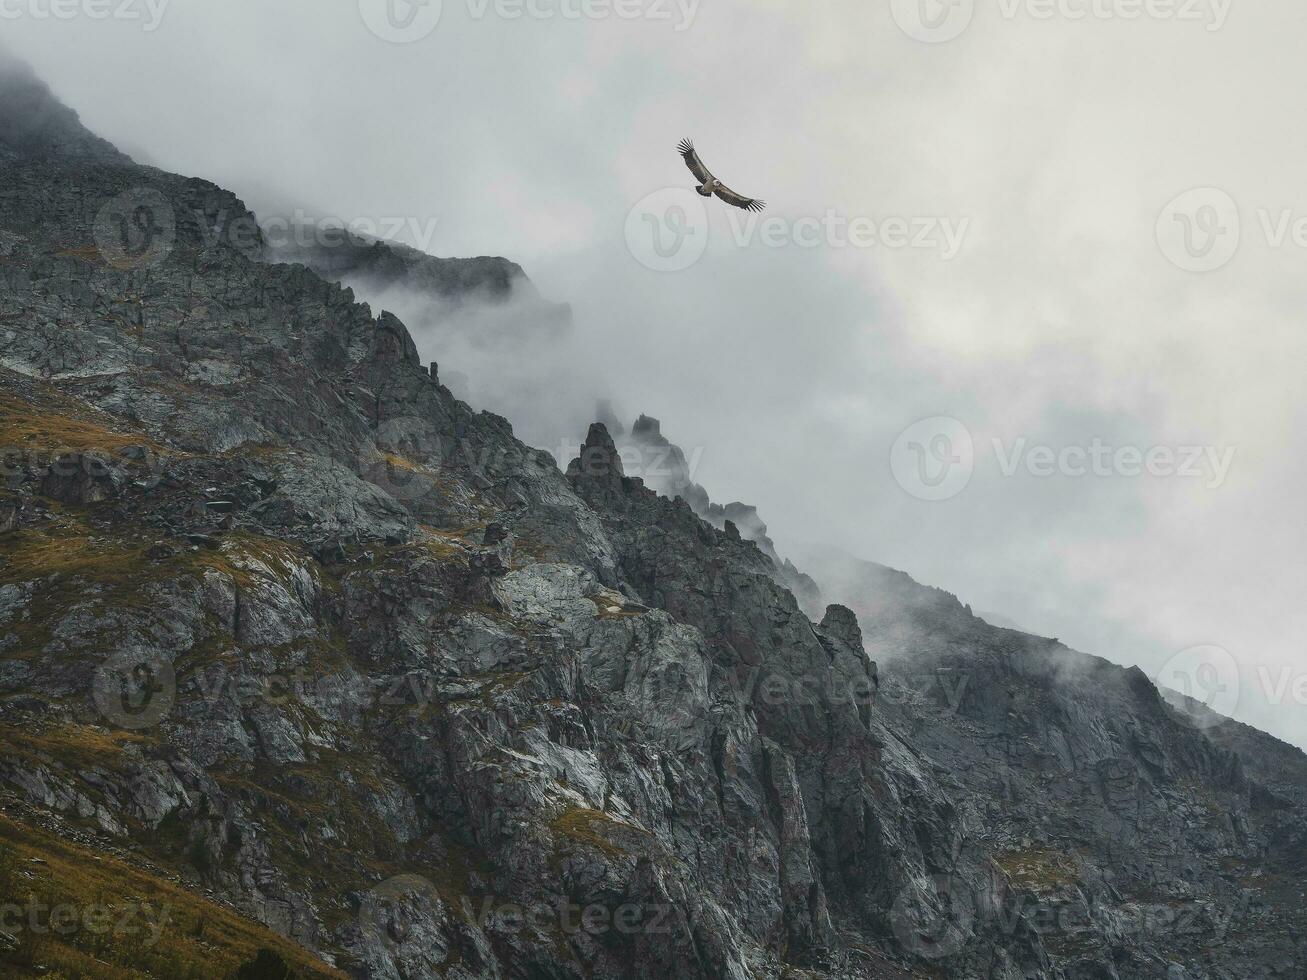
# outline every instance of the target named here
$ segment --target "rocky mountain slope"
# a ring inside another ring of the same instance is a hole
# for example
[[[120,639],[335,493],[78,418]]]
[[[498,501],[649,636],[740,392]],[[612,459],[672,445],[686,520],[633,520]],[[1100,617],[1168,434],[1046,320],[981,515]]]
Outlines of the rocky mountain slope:
[[[530,360],[546,345],[557,344],[572,333],[573,323],[571,306],[545,300],[518,264],[499,257],[439,258],[395,242],[380,241],[340,227],[329,219],[308,219],[271,216],[264,221],[264,260],[271,262],[303,264],[325,278],[373,300],[379,308],[404,310],[407,324],[418,336],[423,332],[467,345],[458,350],[501,350],[512,357]],[[452,358],[444,343],[435,367],[438,379],[460,398],[469,398],[481,379],[468,376],[465,365]]]
[[[303,265],[279,263],[236,196],[209,183],[137,166],[87,131],[32,77],[6,67],[0,114],[0,646],[0,787],[9,854],[31,861],[30,841],[73,840],[82,853],[122,862],[299,945],[281,950],[301,973],[383,978],[1167,978],[1302,977],[1307,966],[1301,860],[1307,775],[1302,755],[1250,730],[1198,726],[1169,706],[1145,676],[976,619],[952,598],[879,573],[838,583],[846,602],[815,611],[783,585],[775,558],[723,514],[719,526],[625,473],[609,430],[596,423],[568,469],[515,439],[507,421],[462,404],[421,363],[405,325]],[[74,930],[62,945],[104,966],[84,975],[144,976],[144,968]],[[170,936],[212,948],[215,976],[234,958],[230,927],[207,934],[193,911]],[[16,935],[0,951],[7,975],[34,975],[48,949]],[[8,887],[23,902],[29,879],[10,876]]]
[[[566,328],[571,318],[570,306],[545,301],[518,265],[500,257],[438,258],[399,243],[376,240],[319,219],[299,224],[286,220],[287,231],[267,241],[267,259],[278,262],[304,264],[329,280],[366,285],[370,292],[402,287],[426,295],[444,314],[468,305],[479,308],[510,307],[517,318],[530,321],[534,330],[551,334]]]

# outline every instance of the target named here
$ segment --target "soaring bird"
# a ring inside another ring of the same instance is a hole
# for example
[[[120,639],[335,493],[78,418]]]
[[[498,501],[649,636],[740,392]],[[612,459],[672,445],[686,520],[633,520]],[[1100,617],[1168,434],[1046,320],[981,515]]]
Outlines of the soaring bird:
[[[678,149],[688,167],[695,177],[702,182],[696,189],[699,194],[705,197],[717,196],[730,205],[750,211],[763,211],[765,202],[742,195],[728,188],[710,172],[700,159],[691,141],[687,139],[678,144]]]

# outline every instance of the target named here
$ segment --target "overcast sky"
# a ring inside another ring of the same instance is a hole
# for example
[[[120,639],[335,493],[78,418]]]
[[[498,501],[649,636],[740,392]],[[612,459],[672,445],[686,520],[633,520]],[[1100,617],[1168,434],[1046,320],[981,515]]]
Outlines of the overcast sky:
[[[1299,0],[919,0],[843,0],[803,5],[777,0],[530,0],[444,0],[442,11],[380,0],[153,0],[67,0],[70,19],[49,17],[50,0],[0,0],[3,36],[93,128],[143,160],[233,188],[263,217],[300,206],[347,220],[406,221],[405,238],[441,255],[501,254],[521,263],[547,297],[574,304],[577,339],[536,360],[547,378],[540,411],[515,421],[541,445],[594,394],[609,394],[626,416],[649,411],[699,462],[696,476],[716,499],[756,502],[780,546],[815,539],[900,568],[1033,631],[1156,674],[1168,664],[1225,666],[1220,654],[1182,652],[1216,645],[1242,665],[1240,699],[1219,695],[1217,707],[1306,745],[1307,623],[1307,522],[1302,518],[1307,224],[1307,130],[1302,126],[1307,12]],[[735,189],[767,199],[764,225],[715,201],[703,211],[674,147],[685,136]],[[136,19],[92,17],[122,4]],[[470,373],[493,366],[493,350],[467,366]]]

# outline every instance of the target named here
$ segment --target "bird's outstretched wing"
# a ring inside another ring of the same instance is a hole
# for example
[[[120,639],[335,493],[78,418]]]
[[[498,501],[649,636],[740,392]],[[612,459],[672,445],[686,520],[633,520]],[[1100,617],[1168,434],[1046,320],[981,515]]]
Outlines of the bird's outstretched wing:
[[[687,139],[678,144],[678,149],[690,170],[696,178],[703,182],[713,179],[713,176],[700,159],[691,141]]]
[[[723,201],[733,206],[753,212],[761,212],[765,207],[765,202],[744,196],[719,183],[715,189],[715,193]]]

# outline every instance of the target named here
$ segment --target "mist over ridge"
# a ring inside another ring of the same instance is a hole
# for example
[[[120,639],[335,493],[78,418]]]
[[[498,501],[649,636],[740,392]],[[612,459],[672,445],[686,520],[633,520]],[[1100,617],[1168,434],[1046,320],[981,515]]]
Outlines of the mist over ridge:
[[[30,915],[0,922],[0,972],[78,974],[90,959],[131,976],[298,975],[308,978],[510,980],[521,977],[904,980],[924,975],[995,980],[1264,980],[1299,976],[1306,961],[1307,754],[1225,714],[1293,718],[1294,677],[1211,644],[1190,646],[1167,661],[1193,698],[1164,690],[1144,668],[1077,651],[1076,637],[1015,629],[917,571],[854,557],[893,552],[1002,580],[1036,539],[1064,558],[1151,557],[1148,493],[1220,494],[1239,488],[1246,446],[1178,431],[1151,445],[1147,420],[1119,409],[1110,428],[1076,385],[1029,395],[1027,426],[997,425],[994,394],[972,387],[988,358],[927,345],[899,283],[867,290],[843,246],[784,242],[804,215],[777,214],[778,245],[740,240],[709,211],[708,248],[677,269],[692,234],[641,240],[682,220],[686,188],[639,198],[617,243],[561,236],[558,258],[448,257],[439,223],[376,212],[353,220],[246,196],[239,183],[138,165],[100,138],[33,76],[0,76],[21,103],[0,102],[0,884]],[[125,902],[153,926],[143,941],[107,941],[89,917],[105,901]],[[1088,486],[1113,503],[1110,536],[1093,523],[1064,539],[1065,511]],[[1034,388],[1073,343],[1025,364]],[[1187,581],[1149,580],[1179,595],[1158,610],[1183,618]],[[1078,615],[1112,603],[1088,573]],[[1265,705],[1231,680],[1259,666]],[[418,249],[377,240],[377,228],[408,229]],[[82,928],[45,929],[52,905]],[[560,288],[564,268],[590,288]]]

